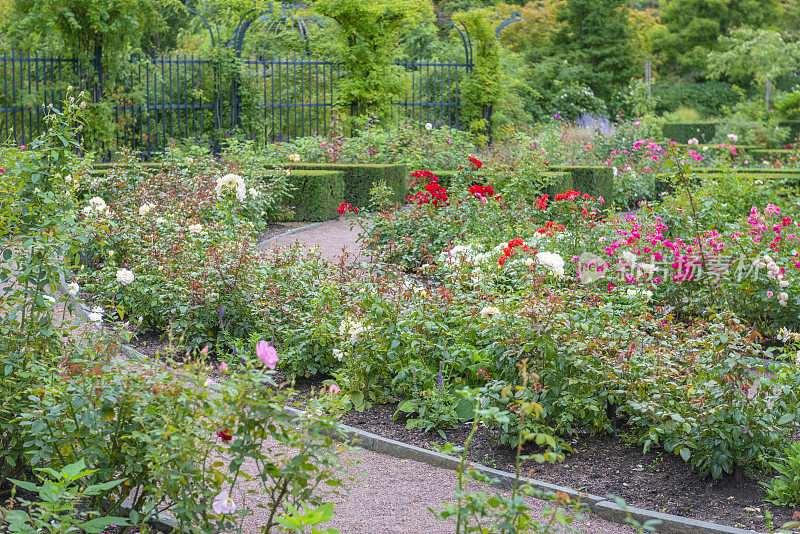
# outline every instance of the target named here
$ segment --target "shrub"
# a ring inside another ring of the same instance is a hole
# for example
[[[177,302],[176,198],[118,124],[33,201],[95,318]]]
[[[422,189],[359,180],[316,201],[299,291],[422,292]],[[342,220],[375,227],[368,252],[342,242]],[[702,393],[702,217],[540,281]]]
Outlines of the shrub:
[[[614,200],[614,177],[612,168],[604,166],[550,166],[549,170],[555,172],[569,172],[572,176],[572,187],[577,190],[590,195],[604,198],[608,203]]]
[[[302,170],[292,170],[289,179],[294,188],[292,205],[295,212],[295,220],[304,221],[327,221],[338,217],[337,209],[345,199],[345,186],[342,171]]]
[[[662,126],[662,133],[665,138],[673,140],[679,143],[686,143],[689,139],[696,138],[702,143],[710,142],[715,136],[717,128],[715,123],[703,122],[667,123]]]
[[[406,179],[406,169],[404,165],[354,164],[298,163],[291,167],[297,170],[326,170],[339,171],[343,174],[344,186],[344,200],[353,205],[363,207],[368,206],[370,201],[369,192],[374,185],[382,181],[393,191],[393,201],[404,202],[407,190]]]

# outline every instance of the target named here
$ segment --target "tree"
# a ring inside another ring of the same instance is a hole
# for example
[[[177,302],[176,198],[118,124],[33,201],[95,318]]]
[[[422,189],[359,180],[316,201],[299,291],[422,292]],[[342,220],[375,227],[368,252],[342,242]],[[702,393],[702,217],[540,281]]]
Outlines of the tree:
[[[13,0],[14,23],[12,29],[19,44],[34,44],[37,40],[50,39],[52,44],[58,45],[84,63],[90,63],[99,59],[107,60],[103,63],[108,66],[121,59],[131,44],[139,45],[146,31],[156,31],[164,26],[158,9],[169,0]]]
[[[430,0],[318,0],[314,5],[315,11],[336,21],[339,27],[340,58],[348,75],[340,82],[339,95],[342,103],[351,105],[358,116],[374,111],[383,116],[388,115],[391,102],[400,97],[404,86],[400,69],[392,65],[402,30],[407,27],[433,17]]]
[[[671,0],[664,9],[661,20],[664,26],[654,30],[652,37],[653,51],[660,54],[663,65],[668,69],[684,75],[705,75],[708,53],[718,48],[718,38],[729,34],[735,28],[746,26],[757,28],[765,27],[777,20],[781,10],[779,0]]]
[[[633,74],[636,61],[632,43],[632,34],[628,18],[628,12],[623,6],[625,0],[568,0],[561,8],[557,17],[565,26],[554,36],[554,43],[557,47],[556,55],[562,57],[570,67],[576,68],[579,73],[581,83],[588,85],[600,98],[608,99],[615,90],[628,83]]]
[[[719,40],[721,50],[713,51],[708,55],[708,71],[710,76],[717,78],[726,77],[733,81],[749,83],[753,80],[762,88],[768,80],[774,80],[791,73],[796,69],[800,58],[800,42],[787,42],[779,32],[770,30],[746,28],[735,29],[730,35]]]

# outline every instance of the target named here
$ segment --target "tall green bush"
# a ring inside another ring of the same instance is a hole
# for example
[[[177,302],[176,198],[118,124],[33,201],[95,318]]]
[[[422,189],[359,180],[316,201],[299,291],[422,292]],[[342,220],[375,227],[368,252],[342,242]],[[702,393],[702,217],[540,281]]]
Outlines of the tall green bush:
[[[334,20],[339,26],[340,60],[343,64],[343,70],[349,74],[339,82],[339,104],[351,107],[357,116],[374,112],[381,116],[388,116],[391,103],[400,97],[404,87],[402,70],[392,64],[402,30],[409,25],[432,17],[432,7],[429,0],[318,0],[313,6],[317,12]]]

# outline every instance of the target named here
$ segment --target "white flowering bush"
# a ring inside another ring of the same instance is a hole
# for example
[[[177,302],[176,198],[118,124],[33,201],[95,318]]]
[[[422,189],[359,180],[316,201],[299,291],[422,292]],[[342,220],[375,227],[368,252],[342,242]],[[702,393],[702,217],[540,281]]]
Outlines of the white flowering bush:
[[[187,343],[216,342],[223,332],[233,330],[245,334],[253,328],[247,307],[237,303],[246,299],[241,284],[228,278],[230,272],[240,270],[254,262],[256,237],[266,224],[280,219],[290,213],[283,206],[288,200],[287,170],[283,168],[245,169],[240,161],[217,161],[207,154],[170,150],[155,169],[144,167],[128,154],[121,154],[122,162],[101,176],[79,176],[85,200],[78,217],[89,238],[81,253],[81,265],[76,274],[78,284],[92,297],[93,305],[106,308],[106,319],[142,318],[143,328],[157,330],[171,328],[176,336],[184,335]],[[218,319],[220,309],[228,310],[224,325]]]

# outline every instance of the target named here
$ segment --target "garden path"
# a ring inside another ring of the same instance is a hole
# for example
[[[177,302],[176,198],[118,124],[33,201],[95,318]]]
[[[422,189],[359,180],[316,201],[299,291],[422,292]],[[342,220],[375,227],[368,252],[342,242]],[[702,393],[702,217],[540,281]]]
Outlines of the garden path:
[[[289,235],[281,235],[274,238],[266,245],[266,249],[289,245],[296,244],[310,248],[317,246],[325,257],[331,259],[339,259],[344,251],[346,253],[349,261],[366,261],[367,259],[357,241],[360,230],[357,218],[349,217],[339,217],[341,218],[325,222],[313,228]]]
[[[429,506],[440,511],[444,502],[455,502],[454,489],[457,485],[457,472],[434,467],[412,460],[400,459],[357,448],[343,449],[340,456],[347,473],[355,479],[344,484],[349,494],[334,498],[334,519],[317,528],[337,528],[344,534],[448,534],[454,532],[454,524],[436,520],[428,510]],[[586,534],[631,534],[635,531],[630,527],[611,523],[587,511],[581,521],[577,521],[571,525],[578,532]],[[245,519],[243,531],[249,533],[259,532],[258,526],[266,523],[267,510],[254,507],[261,494],[248,495],[248,506],[255,511]],[[495,489],[473,481],[467,487],[468,491],[485,491],[491,495]],[[545,521],[541,509],[545,502],[531,499],[535,510],[532,516],[540,521]],[[239,489],[248,490],[244,484]]]

